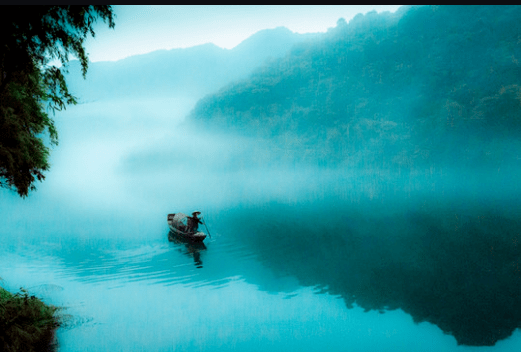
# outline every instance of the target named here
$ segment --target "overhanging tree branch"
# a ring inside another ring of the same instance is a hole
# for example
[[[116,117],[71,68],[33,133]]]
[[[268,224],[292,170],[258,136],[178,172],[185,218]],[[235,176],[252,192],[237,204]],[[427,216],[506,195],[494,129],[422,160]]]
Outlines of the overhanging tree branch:
[[[68,104],[76,104],[76,99],[68,90],[62,70],[66,70],[70,55],[79,59],[82,69],[82,76],[86,77],[88,66],[88,56],[83,45],[88,35],[95,35],[93,25],[100,19],[114,29],[114,15],[110,5],[91,5],[84,6],[4,6],[0,14],[0,28],[2,35],[0,42],[0,187],[14,189],[23,197],[27,196],[29,191],[35,189],[34,182],[45,179],[43,172],[48,170],[49,149],[41,138],[42,132],[49,135],[51,145],[57,144],[58,138],[54,123],[46,111],[64,110]],[[59,60],[63,65],[62,69],[48,64],[52,60]]]

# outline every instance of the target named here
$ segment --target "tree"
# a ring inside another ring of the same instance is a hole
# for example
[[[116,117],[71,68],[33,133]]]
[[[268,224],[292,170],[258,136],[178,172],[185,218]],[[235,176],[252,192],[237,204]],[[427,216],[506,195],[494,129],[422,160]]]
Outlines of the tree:
[[[35,190],[35,180],[42,181],[46,178],[43,173],[49,169],[49,147],[58,143],[58,136],[52,119],[49,114],[66,108],[70,104],[76,104],[76,98],[69,93],[62,71],[65,71],[71,54],[80,60],[84,79],[88,68],[88,57],[84,47],[84,42],[88,35],[96,36],[93,27],[99,17],[111,28],[114,28],[114,13],[110,5],[86,6],[3,6],[0,12],[0,27],[2,35],[0,39],[0,187],[15,189],[21,197],[27,197],[29,190]],[[49,63],[53,60],[59,60],[63,65],[61,69]],[[44,142],[48,137],[49,143]]]

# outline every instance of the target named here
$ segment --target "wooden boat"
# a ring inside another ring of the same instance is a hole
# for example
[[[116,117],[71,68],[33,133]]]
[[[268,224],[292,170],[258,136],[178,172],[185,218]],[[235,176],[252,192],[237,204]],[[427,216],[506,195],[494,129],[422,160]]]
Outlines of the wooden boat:
[[[178,236],[183,239],[193,242],[202,242],[206,238],[206,234],[202,232],[198,231],[195,232],[191,231],[187,231],[188,226],[187,225],[187,218],[188,216],[182,213],[175,213],[173,214],[168,214],[167,222],[169,226],[171,234]]]

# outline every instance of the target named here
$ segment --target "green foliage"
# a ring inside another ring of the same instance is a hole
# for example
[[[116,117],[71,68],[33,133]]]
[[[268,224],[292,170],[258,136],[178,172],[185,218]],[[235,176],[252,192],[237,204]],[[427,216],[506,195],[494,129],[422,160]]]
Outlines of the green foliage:
[[[415,6],[402,8],[395,13],[358,15],[347,24],[341,21],[322,38],[295,46],[286,57],[260,69],[247,80],[231,85],[198,103],[191,115],[193,121],[272,139],[289,149],[284,136],[290,132],[298,134],[310,159],[320,159],[324,154],[333,163],[346,163],[353,166],[383,167],[449,163],[456,165],[494,164],[498,160],[516,158],[507,148],[498,148],[498,140],[514,140],[521,127],[519,90],[521,86],[521,6]]]
[[[13,351],[26,351],[28,352],[46,350],[52,341],[54,329],[60,324],[55,316],[56,307],[46,305],[39,299],[34,296],[29,296],[28,292],[22,288],[20,293],[12,294],[0,287],[0,347],[2,351],[10,352]]]
[[[69,92],[61,69],[49,64],[52,59],[58,60],[66,67],[70,55],[76,56],[81,64],[84,78],[88,67],[88,57],[82,44],[90,33],[94,37],[93,25],[98,17],[108,23],[109,27],[114,28],[113,14],[110,6],[101,6],[34,6],[30,8],[19,6],[4,7],[0,13],[0,26],[2,34],[0,41],[0,187],[13,188],[23,197],[28,195],[29,190],[35,190],[34,181],[41,181],[45,178],[43,172],[49,169],[49,148],[44,141],[44,134],[48,133],[51,146],[57,144],[57,132],[48,112],[63,109],[70,104],[76,104],[76,99]]]

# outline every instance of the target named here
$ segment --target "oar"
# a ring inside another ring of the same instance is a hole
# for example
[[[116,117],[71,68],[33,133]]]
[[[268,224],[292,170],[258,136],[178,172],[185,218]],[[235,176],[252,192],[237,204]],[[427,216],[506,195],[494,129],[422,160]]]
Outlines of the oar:
[[[203,223],[208,233],[208,234],[210,237],[211,239],[211,235],[206,224],[206,220],[205,222],[204,217],[201,217],[203,221]]]

